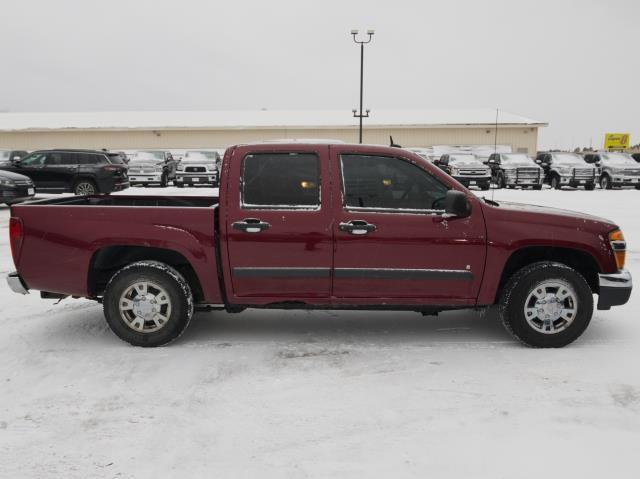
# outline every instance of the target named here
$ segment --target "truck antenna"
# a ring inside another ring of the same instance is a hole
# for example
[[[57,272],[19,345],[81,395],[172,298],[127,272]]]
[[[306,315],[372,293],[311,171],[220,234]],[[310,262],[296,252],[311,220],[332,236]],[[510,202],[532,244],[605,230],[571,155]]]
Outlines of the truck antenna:
[[[393,138],[390,134],[390,147],[402,148],[402,146],[398,144],[395,144],[393,140]]]
[[[498,120],[499,110],[497,107],[496,109],[495,125],[494,138],[494,154],[497,153],[497,147],[498,127]],[[491,200],[494,201],[495,188],[492,188],[491,193]]]

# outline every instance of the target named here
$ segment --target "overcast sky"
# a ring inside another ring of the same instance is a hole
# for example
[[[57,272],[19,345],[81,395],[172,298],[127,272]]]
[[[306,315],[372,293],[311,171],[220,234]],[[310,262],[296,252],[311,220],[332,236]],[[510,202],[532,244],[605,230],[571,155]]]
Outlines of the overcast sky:
[[[347,116],[358,103],[359,51],[348,33],[353,28],[377,30],[372,43],[365,48],[365,109],[418,108],[498,108],[550,123],[541,133],[540,147],[602,146],[604,132],[631,132],[631,142],[640,144],[639,57],[639,0],[543,0],[335,1],[273,0],[269,1],[127,0],[2,0],[0,38],[0,111],[188,110],[195,109],[344,109]]]

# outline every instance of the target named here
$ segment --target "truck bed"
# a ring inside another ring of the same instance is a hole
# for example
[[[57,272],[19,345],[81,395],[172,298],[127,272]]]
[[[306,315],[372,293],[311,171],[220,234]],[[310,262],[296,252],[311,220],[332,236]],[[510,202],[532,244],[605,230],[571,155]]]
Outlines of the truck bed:
[[[139,260],[150,250],[166,250],[183,256],[185,264],[190,264],[202,287],[196,298],[201,302],[217,303],[222,300],[216,265],[216,246],[218,197],[117,196],[96,196],[92,197],[67,197],[28,202],[12,206],[11,215],[23,220],[24,238],[15,262],[26,285],[31,289],[68,295],[92,297],[100,296],[104,283],[100,278],[90,277],[89,271],[99,269],[107,278],[109,271],[122,266],[113,261],[119,248],[134,246]]]

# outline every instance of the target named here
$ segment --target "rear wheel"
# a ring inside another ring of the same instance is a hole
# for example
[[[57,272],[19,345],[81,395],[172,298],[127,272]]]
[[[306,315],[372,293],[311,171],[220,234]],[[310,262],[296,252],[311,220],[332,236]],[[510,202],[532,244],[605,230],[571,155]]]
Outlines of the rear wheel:
[[[189,324],[194,310],[191,288],[182,275],[172,267],[161,262],[149,261],[140,261],[124,267],[113,276],[106,287],[103,300],[104,314],[111,329],[121,339],[135,346],[148,347],[162,346],[178,338]]]
[[[81,196],[89,195],[93,195],[97,193],[97,188],[94,182],[90,180],[79,180],[74,187],[74,194]]]
[[[593,298],[591,289],[582,275],[564,264],[546,261],[534,263],[523,268],[512,276],[505,287],[500,302],[500,314],[505,328],[517,339],[528,346],[545,348],[565,346],[576,340],[586,329],[591,319],[593,311]]]

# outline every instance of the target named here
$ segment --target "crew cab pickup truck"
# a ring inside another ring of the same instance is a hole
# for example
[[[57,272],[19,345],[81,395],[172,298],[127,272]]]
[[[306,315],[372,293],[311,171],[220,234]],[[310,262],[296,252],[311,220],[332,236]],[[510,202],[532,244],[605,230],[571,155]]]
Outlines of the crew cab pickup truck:
[[[525,153],[495,153],[490,155],[486,163],[491,169],[492,180],[496,184],[498,188],[514,188],[519,185],[523,188],[530,187],[538,190],[542,189],[542,185],[544,177],[542,168],[535,163]]]
[[[102,302],[106,320],[116,335],[136,346],[161,346],[178,337],[187,326],[195,310],[225,310],[236,313],[246,308],[412,310],[426,314],[460,308],[484,308],[496,305],[507,330],[525,344],[538,347],[562,347],[578,338],[590,322],[597,293],[599,310],[628,302],[633,281],[624,267],[626,244],[621,230],[610,221],[567,211],[482,200],[434,165],[411,152],[393,147],[340,144],[253,144],[234,146],[226,151],[222,165],[219,197],[88,196],[36,201],[10,207],[10,244],[17,271],[8,275],[9,286],[18,293],[39,290],[43,298],[84,297]]]

